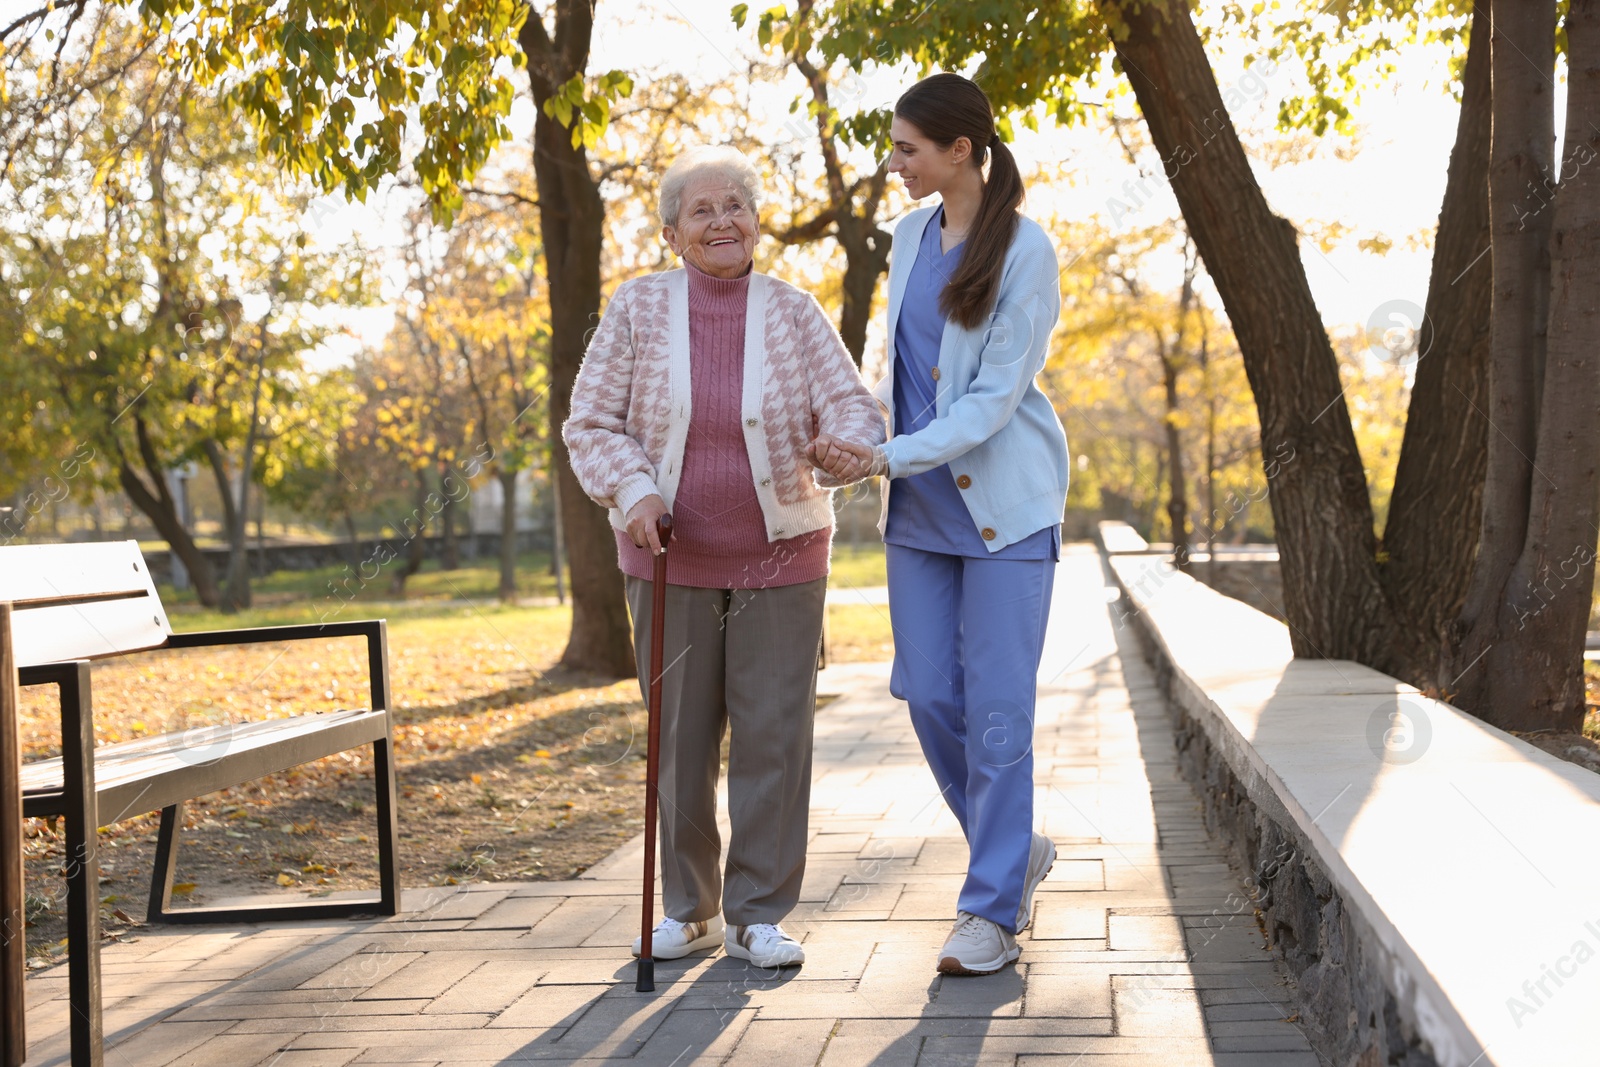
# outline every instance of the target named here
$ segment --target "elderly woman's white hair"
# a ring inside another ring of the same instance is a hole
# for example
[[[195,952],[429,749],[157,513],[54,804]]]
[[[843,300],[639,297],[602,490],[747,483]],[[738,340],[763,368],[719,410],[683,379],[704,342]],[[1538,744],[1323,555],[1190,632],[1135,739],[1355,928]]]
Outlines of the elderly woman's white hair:
[[[660,182],[658,211],[663,226],[676,226],[680,215],[683,193],[693,180],[708,176],[725,178],[740,189],[752,212],[759,208],[760,175],[756,168],[736,149],[725,145],[703,145],[692,147],[682,152],[666,170]]]

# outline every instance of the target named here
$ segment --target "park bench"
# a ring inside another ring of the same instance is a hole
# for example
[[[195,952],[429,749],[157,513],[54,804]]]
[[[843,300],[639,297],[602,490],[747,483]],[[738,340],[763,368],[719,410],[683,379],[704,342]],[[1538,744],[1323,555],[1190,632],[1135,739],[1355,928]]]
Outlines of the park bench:
[[[150,923],[251,922],[398,913],[397,825],[385,622],[379,620],[173,633],[137,543],[131,542],[0,547],[0,602],[13,602],[13,652],[20,686],[55,685],[59,692],[63,756],[21,765],[22,816],[64,816],[67,851],[66,875],[72,1064],[99,1066],[103,1040],[100,1011],[97,827],[136,815],[161,811],[148,912]],[[174,909],[170,906],[184,802],[367,744],[373,746],[380,887],[376,897]],[[371,700],[368,708],[210,726],[96,747],[94,738],[90,661],[154,649],[219,647],[360,636],[366,640]],[[9,1022],[21,1022],[21,1006],[8,1004],[0,1017]]]

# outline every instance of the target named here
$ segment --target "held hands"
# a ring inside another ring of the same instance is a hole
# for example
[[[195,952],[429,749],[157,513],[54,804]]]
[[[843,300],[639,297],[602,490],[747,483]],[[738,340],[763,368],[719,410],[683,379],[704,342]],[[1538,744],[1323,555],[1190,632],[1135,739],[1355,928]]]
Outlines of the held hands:
[[[651,494],[638,502],[626,515],[626,525],[628,533],[636,546],[650,548],[652,555],[659,555],[663,550],[658,529],[658,519],[668,512],[664,500],[659,494]]]
[[[853,482],[884,472],[886,465],[881,449],[840,439],[828,434],[820,434],[807,448],[807,458],[812,464],[840,481]]]

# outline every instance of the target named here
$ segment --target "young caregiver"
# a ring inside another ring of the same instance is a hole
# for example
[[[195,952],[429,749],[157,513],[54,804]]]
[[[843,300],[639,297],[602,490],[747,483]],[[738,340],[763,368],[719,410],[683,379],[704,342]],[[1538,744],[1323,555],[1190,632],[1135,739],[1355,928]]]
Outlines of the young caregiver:
[[[913,724],[938,786],[967,838],[971,854],[954,927],[938,956],[938,971],[956,975],[992,974],[1020,956],[1016,936],[1031,920],[1033,895],[1057,856],[1053,842],[1033,830],[1033,730],[1036,688],[1068,483],[1066,436],[1050,402],[1036,384],[1060,310],[1059,271],[1052,242],[1040,226],[1017,212],[1025,191],[1014,158],[998,137],[989,100],[976,84],[950,72],[915,83],[894,106],[890,167],[917,201],[938,194],[938,204],[913,210],[895,228],[889,273],[889,373],[874,392],[891,410],[890,440],[876,449],[819,436],[813,460],[835,474],[886,475],[883,519],[895,653],[890,690],[909,704]]]

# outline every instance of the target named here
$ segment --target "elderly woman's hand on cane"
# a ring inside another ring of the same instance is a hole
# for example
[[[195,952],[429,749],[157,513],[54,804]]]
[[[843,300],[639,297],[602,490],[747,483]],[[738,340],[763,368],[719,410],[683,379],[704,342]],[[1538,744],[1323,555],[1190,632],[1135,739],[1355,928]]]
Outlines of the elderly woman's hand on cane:
[[[636,503],[625,517],[627,530],[635,545],[649,548],[653,555],[660,555],[664,549],[658,528],[658,520],[668,512],[665,503],[661,495],[653,494]]]

